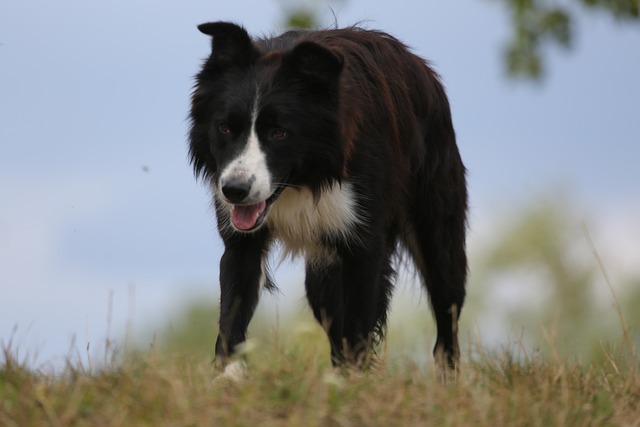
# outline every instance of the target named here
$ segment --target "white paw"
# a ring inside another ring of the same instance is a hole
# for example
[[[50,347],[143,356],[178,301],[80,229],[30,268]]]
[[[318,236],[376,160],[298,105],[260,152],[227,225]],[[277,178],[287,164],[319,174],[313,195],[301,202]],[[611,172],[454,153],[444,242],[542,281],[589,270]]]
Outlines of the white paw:
[[[235,382],[239,382],[247,378],[248,374],[248,369],[245,360],[236,360],[226,365],[222,373],[216,376],[213,380],[214,383],[218,382],[222,380],[227,380]]]

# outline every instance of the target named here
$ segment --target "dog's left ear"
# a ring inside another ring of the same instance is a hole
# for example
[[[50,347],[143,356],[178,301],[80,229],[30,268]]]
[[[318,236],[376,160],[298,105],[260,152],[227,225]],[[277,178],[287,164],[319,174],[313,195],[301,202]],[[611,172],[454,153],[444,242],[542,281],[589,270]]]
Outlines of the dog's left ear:
[[[214,62],[220,65],[248,65],[254,62],[259,55],[259,53],[246,30],[242,26],[227,22],[220,21],[216,22],[205,23],[198,26],[199,31],[207,35],[212,36],[212,58]]]
[[[303,42],[299,44],[283,58],[283,66],[287,71],[295,73],[303,77],[312,79],[323,82],[334,82],[339,76],[343,67],[343,59],[330,50],[314,42]]]

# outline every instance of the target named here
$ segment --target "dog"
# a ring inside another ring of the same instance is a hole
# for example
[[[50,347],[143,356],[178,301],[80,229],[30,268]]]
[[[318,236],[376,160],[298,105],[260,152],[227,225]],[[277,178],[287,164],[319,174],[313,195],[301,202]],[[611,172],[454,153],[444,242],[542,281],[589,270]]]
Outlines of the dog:
[[[449,102],[439,78],[427,61],[410,52],[404,44],[387,33],[355,27],[314,31],[290,31],[273,38],[252,38],[244,28],[228,21],[201,24],[197,29],[212,38],[212,51],[195,78],[190,115],[190,159],[196,176],[211,185],[218,229],[225,248],[220,264],[220,306],[219,333],[215,346],[216,361],[223,369],[244,339],[262,288],[274,289],[267,263],[270,251],[279,242],[287,255],[304,257],[306,295],[312,312],[329,337],[332,364],[364,366],[384,336],[398,260],[406,253],[414,263],[428,293],[437,328],[434,356],[437,364],[456,370],[459,360],[457,324],[464,301],[467,266],[465,243],[467,207],[466,172],[456,142]]]

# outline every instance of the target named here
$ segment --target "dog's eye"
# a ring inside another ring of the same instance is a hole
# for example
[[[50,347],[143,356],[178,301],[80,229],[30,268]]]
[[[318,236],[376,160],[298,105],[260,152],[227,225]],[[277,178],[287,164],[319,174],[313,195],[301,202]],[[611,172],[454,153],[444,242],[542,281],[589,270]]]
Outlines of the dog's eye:
[[[231,131],[228,123],[226,122],[219,122],[217,126],[220,133],[226,135],[230,133]]]
[[[279,128],[278,128],[271,131],[271,136],[270,134],[271,139],[280,140],[285,139],[288,135],[287,131],[283,129]]]

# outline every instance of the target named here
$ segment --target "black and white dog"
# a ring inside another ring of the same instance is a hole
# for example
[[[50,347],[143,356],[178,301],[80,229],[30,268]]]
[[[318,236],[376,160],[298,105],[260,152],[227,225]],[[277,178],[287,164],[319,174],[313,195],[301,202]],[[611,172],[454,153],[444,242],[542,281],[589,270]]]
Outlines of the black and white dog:
[[[401,42],[386,33],[356,28],[315,31],[291,31],[274,38],[252,39],[242,27],[224,21],[199,25],[199,30],[212,37],[212,52],[196,78],[191,110],[190,155],[196,174],[212,185],[219,232],[226,247],[219,266],[221,291],[219,332],[214,353],[223,367],[238,344],[243,342],[262,288],[273,288],[266,264],[270,250],[278,240],[289,254],[306,259],[306,294],[314,315],[327,331],[333,364],[362,363],[385,331],[389,302],[393,289],[395,254],[408,252],[423,279],[437,323],[436,362],[454,368],[458,360],[457,321],[464,301],[467,264],[465,249],[467,198],[465,171],[456,143],[448,101],[437,75],[424,60],[409,52]]]

